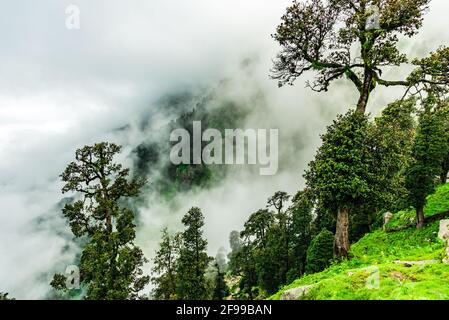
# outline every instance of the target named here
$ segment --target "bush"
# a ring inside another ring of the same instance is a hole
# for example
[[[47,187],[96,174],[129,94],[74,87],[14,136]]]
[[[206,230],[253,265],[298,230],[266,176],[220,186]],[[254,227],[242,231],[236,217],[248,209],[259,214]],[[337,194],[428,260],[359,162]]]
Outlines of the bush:
[[[309,273],[316,273],[321,271],[327,268],[330,264],[332,260],[333,256],[333,248],[334,236],[329,230],[323,229],[312,241],[307,251],[306,272]]]

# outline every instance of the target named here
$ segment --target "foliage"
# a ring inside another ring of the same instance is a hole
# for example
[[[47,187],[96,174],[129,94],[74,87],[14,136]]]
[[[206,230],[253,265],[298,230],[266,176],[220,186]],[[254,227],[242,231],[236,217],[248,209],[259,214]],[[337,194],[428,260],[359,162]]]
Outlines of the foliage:
[[[121,147],[111,143],[103,142],[77,150],[75,162],[70,163],[61,176],[62,180],[65,184],[62,189],[63,193],[76,192],[81,196],[80,200],[65,205],[63,212],[68,221],[74,235],[78,238],[86,238],[86,244],[82,252],[80,260],[80,268],[81,284],[87,287],[85,299],[137,299],[139,293],[149,281],[149,276],[143,276],[142,266],[146,261],[140,248],[134,245],[135,234],[134,213],[122,205],[123,199],[137,196],[145,181],[137,179],[128,181],[129,169],[123,169],[121,164],[113,163],[114,156],[121,151]],[[56,274],[51,285],[56,289],[65,290],[66,277],[60,274]]]
[[[338,117],[328,129],[326,134],[322,136],[323,144],[319,149],[315,158],[309,165],[309,169],[305,172],[306,183],[316,199],[328,208],[336,209],[342,206],[351,208],[364,201],[370,200],[374,192],[370,179],[370,165],[372,161],[370,152],[366,142],[366,134],[368,126],[368,121],[366,117],[350,110],[346,115]]]
[[[400,81],[390,81],[381,78],[384,68],[392,66],[396,67],[408,62],[407,56],[399,51],[398,46],[400,36],[412,37],[417,34],[422,25],[424,14],[431,0],[406,0],[402,1],[390,0],[383,1],[371,0],[333,0],[301,1],[295,0],[285,13],[273,37],[281,45],[282,49],[274,63],[272,78],[279,80],[279,85],[292,84],[307,71],[313,71],[318,75],[309,86],[316,91],[327,91],[333,81],[346,77],[358,89],[360,96],[357,111],[364,113],[370,95],[377,85],[386,86],[404,86],[408,92],[411,87],[431,88],[438,92],[444,91],[448,83],[447,69],[449,64],[448,48],[441,48],[427,58],[413,61],[416,68],[407,79]],[[360,49],[356,51],[352,50],[356,43]]]
[[[329,231],[324,229],[313,239],[307,251],[307,255],[306,270],[307,273],[314,273],[319,272],[327,268],[330,264],[333,258],[333,245],[334,235]]]
[[[445,244],[438,238],[439,222],[437,221],[419,230],[411,228],[396,232],[377,230],[366,235],[356,243],[352,245],[350,253],[352,259],[335,263],[322,272],[307,275],[282,288],[279,292],[272,296],[271,299],[279,299],[285,290],[305,285],[316,285],[304,299],[379,299],[383,300],[410,299],[449,299],[448,283],[445,279],[449,276],[449,266],[440,262],[445,250]],[[449,210],[448,194],[449,190],[449,183],[438,187],[435,193],[428,197],[425,212],[430,216],[436,213]],[[408,261],[437,260],[437,263],[424,266],[416,266],[408,267],[393,263],[397,260]],[[379,269],[379,288],[370,289],[366,287],[366,282],[373,271],[373,267]],[[394,213],[394,217],[402,213]],[[397,220],[396,225],[401,221]]]
[[[181,234],[182,244],[177,265],[178,280],[177,289],[177,295],[179,299],[186,300],[201,300],[209,298],[209,294],[205,277],[205,273],[210,259],[206,252],[207,242],[203,237],[204,216],[199,208],[194,207],[190,209],[182,219],[185,229]]]
[[[439,109],[434,108],[435,103],[433,97],[430,97],[424,101],[424,109],[420,114],[418,127],[412,150],[412,161],[407,170],[406,177],[406,186],[409,192],[409,203],[417,210],[418,223],[418,227],[422,227],[424,215],[423,210],[428,195],[434,192],[436,185],[435,177],[440,175],[443,160],[446,155],[447,145],[447,138],[445,133],[447,116]]]
[[[214,300],[224,300],[229,294],[229,289],[225,281],[225,274],[220,268],[219,264],[216,262],[214,266],[216,270],[216,274],[214,284],[214,288],[212,298]]]
[[[171,300],[176,299],[176,293],[178,277],[176,272],[179,255],[179,251],[181,246],[181,234],[170,235],[167,228],[162,229],[162,239],[159,245],[159,248],[154,259],[154,266],[152,270],[153,276],[150,281],[154,284],[153,294],[153,298],[160,300]]]

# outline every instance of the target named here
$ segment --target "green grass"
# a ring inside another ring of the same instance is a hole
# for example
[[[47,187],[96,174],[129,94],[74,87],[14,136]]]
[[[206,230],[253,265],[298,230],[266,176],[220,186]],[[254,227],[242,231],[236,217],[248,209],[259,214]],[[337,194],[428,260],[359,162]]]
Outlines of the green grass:
[[[432,300],[449,299],[449,266],[440,262],[444,253],[444,243],[437,238],[439,224],[438,220],[421,230],[411,228],[395,232],[388,232],[377,230],[368,234],[356,243],[352,245],[350,253],[351,259],[343,262],[336,262],[328,269],[319,273],[307,275],[286,286],[269,299],[280,299],[283,291],[301,286],[314,284],[314,287],[301,299],[326,300],[408,300],[412,299],[423,300]],[[438,188],[435,194],[429,197],[425,212],[429,216],[439,212],[449,210],[449,184]],[[439,263],[408,267],[394,263],[395,260],[411,261],[432,260],[437,260]],[[394,215],[399,217],[395,222],[397,226],[406,223],[402,211]],[[378,283],[374,279],[379,279]]]

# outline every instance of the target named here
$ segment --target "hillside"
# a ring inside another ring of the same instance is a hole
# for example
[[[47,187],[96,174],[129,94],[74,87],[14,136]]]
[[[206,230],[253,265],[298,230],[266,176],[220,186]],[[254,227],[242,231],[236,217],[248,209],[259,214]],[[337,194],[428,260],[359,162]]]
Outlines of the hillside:
[[[285,287],[269,299],[285,299],[286,290],[296,298],[307,300],[408,300],[412,299],[423,300],[432,300],[449,299],[449,264],[441,263],[445,253],[445,245],[442,240],[438,240],[439,220],[430,223],[423,229],[408,228],[400,231],[391,231],[401,227],[405,227],[413,221],[414,217],[413,209],[396,213],[386,227],[387,231],[381,230],[376,230],[366,235],[351,247],[350,260],[342,262],[337,262],[323,272],[307,275]],[[449,210],[449,183],[439,187],[433,195],[429,196],[425,212],[427,218],[440,212]]]

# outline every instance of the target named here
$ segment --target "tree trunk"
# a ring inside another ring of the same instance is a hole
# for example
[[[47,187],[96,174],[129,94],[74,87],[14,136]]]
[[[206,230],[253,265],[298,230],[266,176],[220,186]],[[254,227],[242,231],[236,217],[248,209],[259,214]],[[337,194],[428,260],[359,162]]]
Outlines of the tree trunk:
[[[422,229],[424,226],[424,222],[425,222],[423,206],[421,206],[416,209],[417,219],[417,229]]]
[[[362,114],[365,114],[367,106],[371,91],[373,90],[373,73],[370,69],[366,68],[365,71],[364,81],[362,86],[360,89],[360,97],[357,105],[357,109],[356,110]]]
[[[440,180],[441,184],[446,184],[447,182],[448,171],[443,170],[443,171],[440,176]]]
[[[341,258],[347,258],[350,246],[349,241],[349,210],[346,208],[339,208],[337,216],[336,230],[334,242],[334,256]]]

